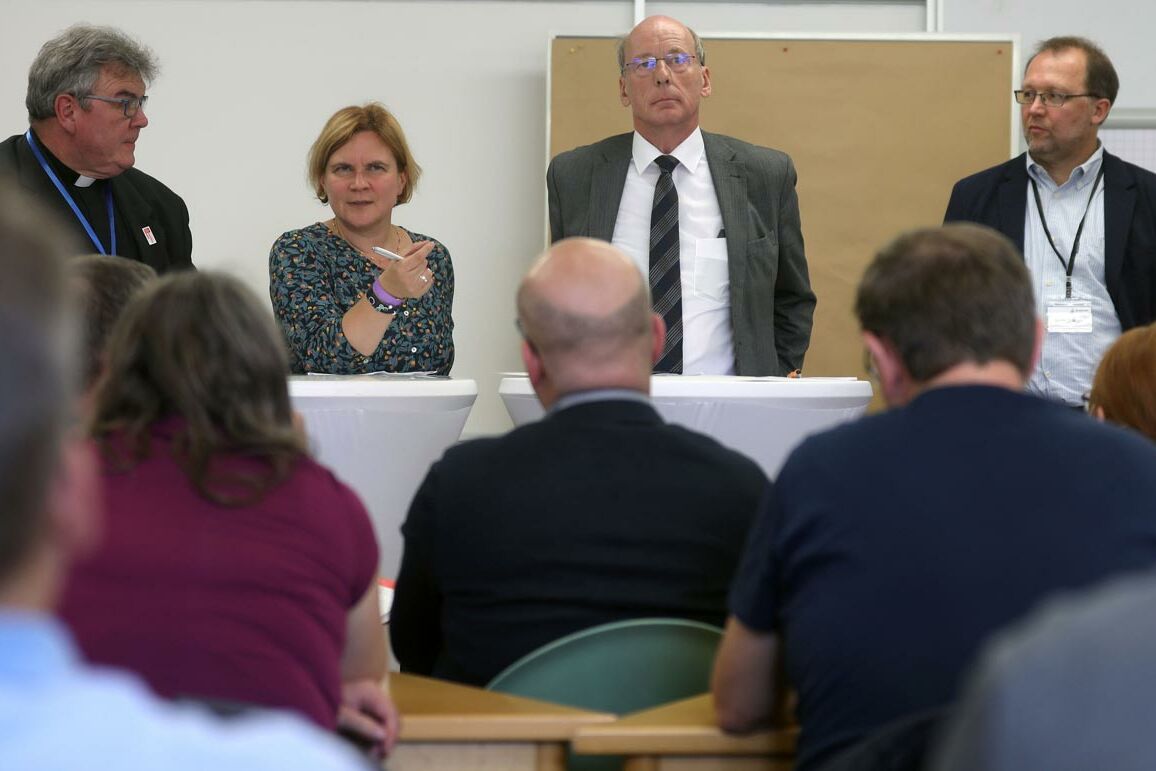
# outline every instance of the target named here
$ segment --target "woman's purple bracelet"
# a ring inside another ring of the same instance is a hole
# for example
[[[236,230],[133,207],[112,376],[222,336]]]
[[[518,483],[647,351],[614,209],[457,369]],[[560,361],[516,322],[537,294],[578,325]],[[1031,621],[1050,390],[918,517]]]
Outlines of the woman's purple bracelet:
[[[405,301],[394,296],[383,288],[380,283],[379,279],[375,279],[372,284],[372,292],[384,303],[393,307],[401,306]]]

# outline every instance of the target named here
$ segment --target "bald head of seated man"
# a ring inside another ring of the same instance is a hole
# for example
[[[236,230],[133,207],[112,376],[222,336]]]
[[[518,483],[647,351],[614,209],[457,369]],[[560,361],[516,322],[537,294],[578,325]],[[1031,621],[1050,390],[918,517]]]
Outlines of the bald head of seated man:
[[[648,285],[628,257],[606,242],[578,238],[560,241],[533,264],[518,290],[517,309],[525,366],[547,416],[502,436],[472,440],[452,447],[430,470],[414,498],[402,531],[406,540],[390,623],[394,651],[403,670],[482,685],[522,656],[562,636],[600,624],[641,617],[679,617],[721,625],[725,615],[725,595],[766,477],[754,462],[703,435],[664,422],[649,401],[650,368],[663,347],[664,323],[650,310]]]
[[[566,394],[601,388],[622,388],[648,393],[652,365],[661,352],[666,329],[661,317],[650,310],[649,290],[636,266],[622,252],[608,243],[586,238],[573,238],[560,242],[536,261],[522,282],[517,295],[518,323],[523,336],[522,358],[534,388],[543,406],[548,409]]]

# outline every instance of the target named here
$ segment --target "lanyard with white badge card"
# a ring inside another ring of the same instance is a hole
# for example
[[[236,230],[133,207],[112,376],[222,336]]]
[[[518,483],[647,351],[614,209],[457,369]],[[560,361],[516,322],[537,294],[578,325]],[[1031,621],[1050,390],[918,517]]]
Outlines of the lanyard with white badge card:
[[[1072,278],[1075,259],[1078,253],[1082,233],[1091,204],[1104,173],[1102,162],[1094,182],[1086,206],[1075,235],[1070,256],[1066,261],[1056,246],[1045,217],[1036,181],[1029,175],[1037,209],[1045,235],[1053,251],[1065,269],[1065,293],[1063,298],[1048,298],[1046,306],[1046,324],[1048,333],[1071,334],[1089,334],[1093,332],[1093,321],[1091,300],[1072,298]]]

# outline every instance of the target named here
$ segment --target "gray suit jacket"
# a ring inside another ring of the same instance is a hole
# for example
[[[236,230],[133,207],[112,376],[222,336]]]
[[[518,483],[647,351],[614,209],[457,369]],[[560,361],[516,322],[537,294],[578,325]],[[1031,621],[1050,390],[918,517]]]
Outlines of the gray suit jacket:
[[[816,298],[810,287],[802,237],[793,163],[786,154],[721,135],[703,132],[705,150],[720,208],[727,239],[732,327],[737,375],[783,375],[801,367],[809,343]],[[587,236],[611,241],[632,152],[632,134],[627,133],[559,154],[549,165],[547,181],[552,242],[571,236]]]

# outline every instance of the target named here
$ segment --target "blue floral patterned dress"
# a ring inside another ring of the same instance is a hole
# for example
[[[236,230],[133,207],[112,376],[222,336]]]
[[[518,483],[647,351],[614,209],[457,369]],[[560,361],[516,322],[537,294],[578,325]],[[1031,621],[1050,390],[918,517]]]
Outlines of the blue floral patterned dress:
[[[285,233],[273,245],[270,255],[270,294],[275,314],[288,343],[293,373],[359,374],[363,373],[433,371],[443,375],[448,374],[454,360],[452,305],[454,290],[454,276],[450,255],[440,241],[406,230],[412,241],[433,240],[434,248],[426,259],[435,283],[421,298],[407,298],[400,312],[396,314],[376,350],[366,357],[351,347],[342,329],[342,317],[379,275],[381,270],[320,222],[307,227]]]

